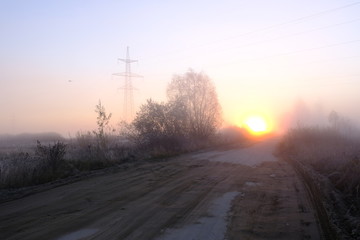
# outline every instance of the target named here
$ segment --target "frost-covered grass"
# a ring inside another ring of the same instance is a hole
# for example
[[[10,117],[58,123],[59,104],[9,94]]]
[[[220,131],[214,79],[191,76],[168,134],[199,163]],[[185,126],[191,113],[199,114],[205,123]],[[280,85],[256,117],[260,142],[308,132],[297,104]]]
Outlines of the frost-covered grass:
[[[31,149],[21,150],[0,151],[0,188],[15,188],[40,184],[74,175],[82,171],[86,171],[103,168],[115,165],[125,161],[131,159],[134,149],[130,146],[123,144],[109,143],[106,148],[98,146],[93,139],[83,144],[77,141],[70,141],[67,143],[60,142],[44,145],[39,142],[36,146]]]
[[[244,134],[238,129],[228,129],[210,138],[203,140],[190,139],[171,137],[173,138],[153,138],[153,141],[144,143],[138,140],[137,134],[117,135],[109,132],[100,136],[90,132],[79,132],[75,138],[55,141],[49,141],[45,144],[40,143],[33,140],[16,142],[10,146],[6,141],[0,143],[0,188],[15,188],[39,184],[78,174],[79,172],[83,172],[105,168],[131,161],[143,159],[151,160],[168,157],[183,153],[214,146],[230,145],[236,143],[244,142]]]
[[[34,179],[38,178],[39,169],[43,167],[40,159],[23,152],[13,152],[11,153],[2,153],[0,157],[0,184],[1,188],[10,187],[16,187],[25,186],[34,182]]]
[[[328,177],[337,188],[344,193],[360,200],[360,138],[356,137],[348,137],[331,128],[300,128],[290,130],[282,139],[278,147],[278,153],[290,159],[296,160],[311,166],[320,173]]]
[[[23,151],[17,151],[5,153],[4,152],[0,154],[0,186],[3,188],[10,188],[19,187],[37,184],[49,181],[63,176],[64,172],[64,168],[66,168],[66,164],[63,157],[65,153],[66,145],[61,142],[54,143],[53,145],[42,145],[39,141],[34,151],[25,152]]]
[[[328,197],[327,201],[329,202],[328,206],[332,206],[331,215],[336,211],[338,221],[342,226],[340,227],[342,232],[347,232],[347,235],[353,237],[360,237],[360,140],[360,136],[355,133],[351,135],[342,133],[339,129],[314,127],[304,127],[290,130],[282,139],[277,148],[276,153],[283,158],[291,162],[295,161],[300,163],[308,169],[319,174],[331,184],[331,188],[321,189]],[[318,200],[323,202],[323,199]]]

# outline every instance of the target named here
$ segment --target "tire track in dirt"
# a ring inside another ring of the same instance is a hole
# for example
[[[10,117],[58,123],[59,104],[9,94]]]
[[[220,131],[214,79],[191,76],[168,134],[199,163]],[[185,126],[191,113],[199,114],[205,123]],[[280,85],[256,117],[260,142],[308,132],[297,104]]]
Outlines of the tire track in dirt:
[[[127,177],[119,177],[118,174],[86,180],[80,183],[77,183],[62,187],[60,193],[57,189],[53,189],[57,194],[51,194],[44,193],[35,195],[25,199],[21,199],[14,202],[19,202],[16,208],[11,207],[12,203],[4,204],[5,211],[1,211],[1,218],[2,222],[6,222],[7,229],[1,232],[5,235],[8,231],[12,236],[11,230],[17,229],[18,233],[21,233],[19,226],[23,226],[29,229],[35,229],[42,225],[44,221],[50,220],[56,220],[58,226],[67,226],[69,221],[75,222],[74,226],[83,225],[87,225],[93,219],[97,219],[113,211],[112,208],[117,208],[124,202],[131,201],[150,191],[159,187],[159,184],[150,188],[144,188],[140,192],[138,186],[146,179],[153,175],[153,171],[147,171],[141,174],[141,169],[137,169],[123,175]],[[70,214],[69,209],[80,209],[81,215]],[[171,168],[171,172],[174,177],[182,171]],[[29,209],[25,208],[23,202],[31,202]],[[119,198],[123,201],[115,201],[115,205],[111,203],[114,198]],[[42,200],[48,198],[49,204],[43,204]],[[62,227],[65,231],[73,228],[71,227]],[[14,213],[6,214],[6,208]],[[52,235],[50,228],[46,235]],[[67,214],[65,214],[63,209],[67,209]],[[18,218],[20,213],[24,218]],[[46,208],[51,206],[51,210]],[[26,234],[22,235],[19,235],[26,237]],[[33,237],[41,237],[41,235]],[[51,215],[52,219],[49,219]]]
[[[228,239],[320,239],[319,228],[315,215],[303,184],[299,180],[293,169],[287,163],[281,162],[267,162],[254,169],[253,175],[249,180],[253,183],[258,183],[242,187],[242,191],[244,195],[233,204],[232,214],[228,234]]]
[[[99,229],[99,231],[93,235],[94,239],[149,239],[159,234],[162,230],[179,222],[185,223],[205,213],[205,209],[209,201],[217,195],[226,191],[228,183],[224,183],[234,171],[232,164],[210,163],[206,161],[193,161],[182,159],[163,163],[146,164],[144,167],[129,171],[124,171],[106,176],[97,177],[54,189],[0,205],[0,223],[2,235],[5,239],[41,239],[45,236],[49,239],[55,239],[65,234],[84,228]]]
[[[120,235],[118,235],[119,239],[151,239],[159,234],[166,228],[180,222],[184,224],[192,220],[197,218],[200,214],[205,212],[207,204],[213,196],[214,189],[216,189],[219,184],[228,177],[211,177],[208,171],[202,171],[203,176],[197,171],[192,174],[188,174],[185,179],[177,179],[175,183],[170,183],[159,190],[149,194],[152,196],[147,196],[146,199],[153,199],[152,202],[143,203],[142,200],[131,203],[135,205],[140,206],[152,205],[157,207],[150,209],[137,209],[137,211],[129,214],[136,217],[141,212],[141,216],[133,220],[131,223],[127,222],[127,229]],[[101,233],[94,235],[94,239],[98,237],[104,239],[109,237],[112,235],[108,229]],[[116,224],[119,226],[124,226],[124,223],[120,221]],[[141,225],[141,231],[137,230]]]

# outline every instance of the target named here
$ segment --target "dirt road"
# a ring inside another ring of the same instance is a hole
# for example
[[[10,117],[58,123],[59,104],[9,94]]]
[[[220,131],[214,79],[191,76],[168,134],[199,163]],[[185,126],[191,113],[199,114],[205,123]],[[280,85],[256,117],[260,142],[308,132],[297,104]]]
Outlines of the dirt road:
[[[271,154],[275,141],[266,141],[244,149],[232,149],[224,151],[212,151],[181,156],[165,161],[140,164],[133,168],[121,169],[114,173],[91,178],[59,187],[0,205],[0,239],[46,239],[63,240],[86,239],[167,239],[320,239],[316,218],[308,199],[305,189],[293,170],[287,163],[277,161]]]

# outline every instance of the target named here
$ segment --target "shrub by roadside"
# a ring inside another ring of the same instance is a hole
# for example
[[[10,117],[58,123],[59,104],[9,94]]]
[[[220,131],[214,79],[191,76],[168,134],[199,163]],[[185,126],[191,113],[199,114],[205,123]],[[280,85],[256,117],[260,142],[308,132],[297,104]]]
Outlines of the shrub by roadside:
[[[58,142],[48,146],[42,145],[38,140],[37,145],[34,153],[20,152],[7,153],[0,156],[0,184],[1,188],[13,188],[39,184],[61,178],[71,174],[71,167],[64,161],[64,157],[66,146],[63,142]]]

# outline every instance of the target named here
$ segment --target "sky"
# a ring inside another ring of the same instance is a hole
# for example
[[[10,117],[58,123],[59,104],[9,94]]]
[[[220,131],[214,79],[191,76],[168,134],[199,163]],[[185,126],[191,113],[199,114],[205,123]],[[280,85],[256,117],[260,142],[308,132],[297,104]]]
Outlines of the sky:
[[[65,136],[73,136],[79,131],[88,131],[96,128],[95,106],[100,100],[112,117],[111,125],[115,126],[122,119],[124,93],[121,89],[125,80],[112,74],[125,71],[125,64],[117,59],[126,57],[126,47],[130,47],[130,58],[139,61],[132,64],[132,72],[142,75],[142,78],[133,78],[135,110],[149,98],[158,101],[166,101],[166,87],[174,75],[184,74],[190,68],[198,72],[205,72],[214,82],[223,111],[224,125],[241,125],[245,118],[255,115],[264,116],[275,131],[282,131],[295,122],[305,124],[324,120],[330,111],[334,110],[355,122],[360,119],[360,57],[360,1],[334,0],[298,1],[290,0],[266,0],[182,1],[94,1],[66,0],[60,1],[22,0],[0,1],[0,133],[47,132],[58,132]]]

